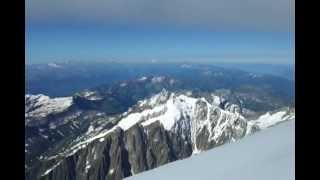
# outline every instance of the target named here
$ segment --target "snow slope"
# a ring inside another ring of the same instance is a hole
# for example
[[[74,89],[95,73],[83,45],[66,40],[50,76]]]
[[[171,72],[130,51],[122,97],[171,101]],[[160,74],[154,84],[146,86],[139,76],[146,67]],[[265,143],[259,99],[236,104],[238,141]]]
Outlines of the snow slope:
[[[165,180],[175,179],[192,180],[198,179],[205,180],[233,180],[237,179],[254,180],[271,180],[287,180],[295,179],[294,173],[295,171],[295,156],[294,158],[295,150],[295,130],[294,120],[292,120],[267,129],[259,132],[233,143],[218,147],[187,159],[171,163],[143,173],[126,178],[129,180]]]

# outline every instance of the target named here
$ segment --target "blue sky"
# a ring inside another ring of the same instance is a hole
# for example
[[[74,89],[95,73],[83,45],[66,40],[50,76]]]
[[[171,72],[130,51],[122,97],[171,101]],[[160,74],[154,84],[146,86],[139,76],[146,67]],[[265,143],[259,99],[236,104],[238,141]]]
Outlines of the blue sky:
[[[228,6],[236,1],[226,0],[222,7],[221,0],[206,1],[200,0],[202,6],[193,8],[193,0],[187,0],[187,4],[181,11],[181,0],[175,0],[175,5],[159,4],[153,5],[145,4],[146,0],[131,0],[137,4],[129,6],[125,4],[119,4],[112,0],[108,0],[108,6],[102,7],[101,1],[74,1],[74,4],[67,4],[63,1],[58,0],[54,2],[30,0],[27,4],[26,25],[26,63],[45,63],[54,61],[77,60],[84,61],[117,59],[123,61],[149,61],[153,60],[164,61],[192,61],[221,62],[240,62],[294,64],[294,16],[290,10],[293,7],[290,0],[270,1],[279,9],[274,10],[272,6],[268,3],[263,6],[259,5],[268,2],[263,0],[258,4],[247,0],[247,5],[240,9]],[[223,8],[214,14],[210,13],[217,5]],[[113,13],[104,13],[110,10],[115,9]],[[224,12],[228,10],[234,10],[231,12]],[[282,12],[288,10],[287,14]],[[129,2],[124,0],[118,1]]]

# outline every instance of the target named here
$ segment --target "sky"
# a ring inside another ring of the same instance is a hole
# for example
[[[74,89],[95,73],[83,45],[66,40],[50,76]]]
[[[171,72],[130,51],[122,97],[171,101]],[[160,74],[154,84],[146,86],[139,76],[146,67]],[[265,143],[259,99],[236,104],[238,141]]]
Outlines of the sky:
[[[220,62],[244,62],[282,64],[294,64],[294,0],[89,0],[57,0],[53,1],[45,0],[27,0],[26,5],[26,63],[44,63],[71,60],[84,61],[105,60],[128,61],[132,62],[139,61],[191,61]]]

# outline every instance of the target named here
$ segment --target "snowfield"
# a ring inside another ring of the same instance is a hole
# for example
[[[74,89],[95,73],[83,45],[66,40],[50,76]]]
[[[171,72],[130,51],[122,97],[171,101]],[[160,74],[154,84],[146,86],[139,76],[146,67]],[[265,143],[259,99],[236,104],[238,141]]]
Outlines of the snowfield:
[[[295,120],[290,120],[251,135],[236,142],[218,147],[187,159],[178,161],[159,167],[155,169],[126,178],[128,180],[169,180],[173,179],[184,180],[196,180],[194,179],[208,180],[291,180],[295,179]]]

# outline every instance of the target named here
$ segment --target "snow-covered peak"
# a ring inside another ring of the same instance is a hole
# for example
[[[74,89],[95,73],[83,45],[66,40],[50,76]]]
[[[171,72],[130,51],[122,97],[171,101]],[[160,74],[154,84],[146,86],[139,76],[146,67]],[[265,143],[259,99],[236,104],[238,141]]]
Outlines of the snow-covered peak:
[[[145,76],[144,76],[140,78],[139,77],[138,81],[146,81],[148,78]]]
[[[284,121],[291,120],[295,119],[295,114],[294,112],[290,112],[290,109],[286,110],[282,110],[277,112],[273,112],[273,113],[268,112],[258,117],[257,119],[249,121],[249,125],[250,131],[252,127],[255,127],[261,129],[265,129],[269,127],[273,126],[279,123]]]
[[[80,96],[88,100],[94,101],[97,100],[101,100],[102,98],[96,91],[92,91],[86,90],[88,91],[85,91],[81,93],[80,92]]]
[[[165,77],[163,76],[157,76],[159,77],[154,77],[151,79],[152,83],[160,83],[164,81],[165,79]]]
[[[50,114],[55,113],[63,112],[64,111],[72,105],[73,101],[72,97],[67,97],[51,98],[42,94],[34,95],[27,94],[26,96],[25,94],[25,105],[26,103],[25,114],[26,118],[32,117],[35,118],[41,118],[45,117]]]
[[[122,114],[118,122],[113,128],[104,130],[98,133],[99,134],[90,135],[92,129],[88,129],[89,133],[88,137],[82,138],[86,141],[81,141],[70,148],[69,155],[74,153],[78,150],[85,147],[90,143],[96,140],[100,140],[110,133],[120,129],[127,131],[132,127],[137,124],[147,128],[150,125],[156,122],[160,123],[166,131],[170,131],[174,133],[179,134],[184,138],[188,138],[193,144],[194,153],[198,153],[205,148],[197,140],[197,138],[204,130],[210,134],[206,137],[208,142],[214,141],[217,143],[221,143],[219,137],[230,136],[237,140],[236,136],[244,134],[246,122],[244,118],[237,112],[233,112],[226,110],[220,108],[218,97],[212,96],[215,100],[211,104],[204,97],[191,97],[192,93],[172,92],[163,89],[161,92],[149,98],[137,103],[137,105]],[[231,130],[237,133],[232,134]]]
[[[183,93],[178,93],[170,92],[164,89],[161,92],[147,99],[138,102],[135,109],[139,109],[135,111],[131,109],[127,112],[123,113],[123,117],[116,126],[126,131],[136,124],[140,124],[143,126],[147,126],[157,121],[160,122],[167,131],[173,131],[178,132],[180,128],[187,128],[187,132],[190,132],[194,138],[205,128],[209,135],[209,141],[212,140],[218,141],[219,137],[220,137],[227,133],[228,129],[234,129],[234,131],[240,134],[246,133],[247,120],[240,114],[240,110],[238,105],[229,103],[226,103],[225,109],[220,106],[225,99],[217,95],[211,94],[212,101],[209,103],[206,98],[202,97],[194,98],[191,92]],[[252,127],[253,122],[261,128],[266,128],[279,122],[294,118],[294,114],[287,114],[286,111],[282,111],[272,114],[268,113],[259,117],[260,118],[249,123],[248,126]]]
[[[147,118],[142,122],[142,125],[146,126],[156,121],[158,121],[163,125],[166,130],[172,130],[172,129],[177,121],[181,120],[182,116],[189,114],[191,115],[193,112],[195,103],[197,99],[183,95],[177,95],[173,93],[172,93],[166,103],[156,107],[152,113],[155,114],[152,118],[152,114],[148,115],[144,115],[144,117],[150,117],[149,119]],[[159,114],[158,116],[156,115]]]
[[[219,106],[222,102],[224,99],[221,97],[217,96],[213,94],[211,95],[213,100],[213,104]]]
[[[63,67],[55,63],[48,63],[48,66],[54,68],[60,68]]]

